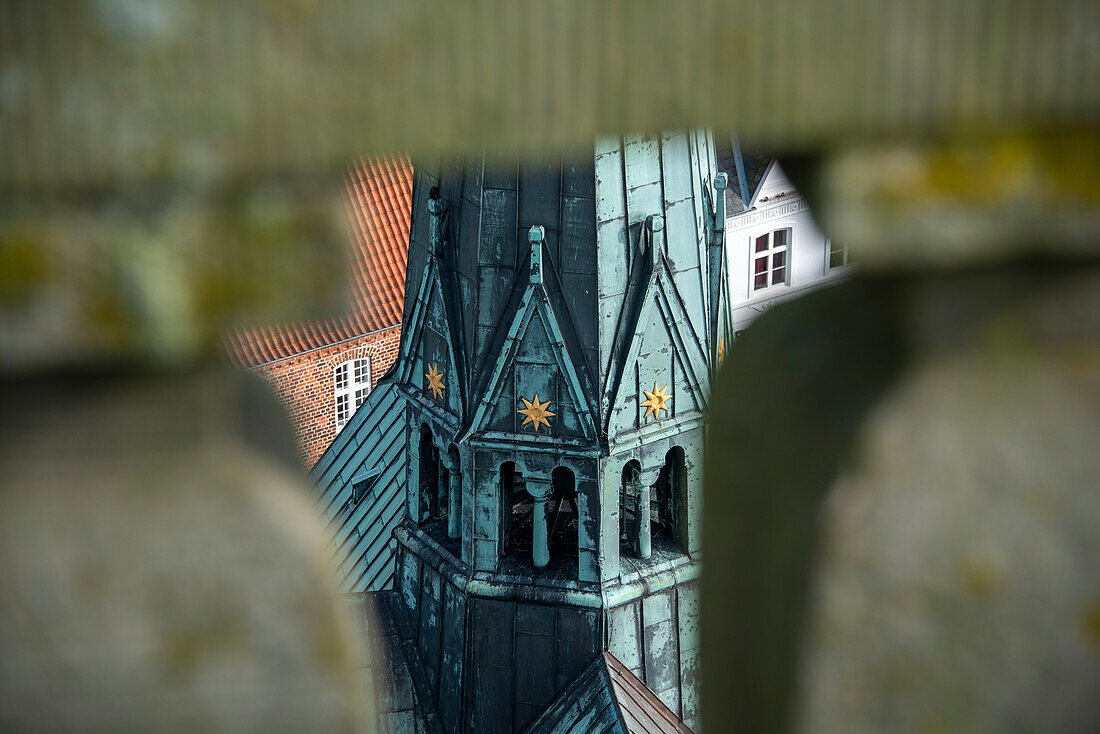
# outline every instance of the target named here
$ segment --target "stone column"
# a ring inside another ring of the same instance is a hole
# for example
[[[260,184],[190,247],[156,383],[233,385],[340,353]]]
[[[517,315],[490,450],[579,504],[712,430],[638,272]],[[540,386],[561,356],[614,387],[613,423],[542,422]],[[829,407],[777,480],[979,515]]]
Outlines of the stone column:
[[[533,504],[534,509],[532,534],[533,548],[533,563],[536,568],[545,568],[549,562],[548,531],[547,522],[547,506],[548,502],[546,497],[535,497]]]
[[[548,503],[553,490],[549,476],[531,474],[526,476],[526,488],[533,501],[532,540],[532,556],[533,564],[536,569],[544,568],[548,565],[550,558],[549,548]]]
[[[460,462],[451,460],[448,452],[447,468],[448,472],[448,538],[457,539],[461,536],[461,481]]]

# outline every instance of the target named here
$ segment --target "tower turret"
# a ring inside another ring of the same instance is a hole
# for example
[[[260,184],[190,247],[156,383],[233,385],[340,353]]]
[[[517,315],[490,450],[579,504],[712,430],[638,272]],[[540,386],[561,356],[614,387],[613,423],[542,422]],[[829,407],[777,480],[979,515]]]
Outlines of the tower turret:
[[[416,175],[402,351],[395,379],[406,402],[407,443],[406,519],[398,530],[398,587],[417,629],[417,640],[443,719],[470,730],[519,728],[530,720],[603,649],[609,649],[671,708],[689,722],[695,717],[695,606],[706,411],[710,376],[726,336],[721,202],[725,176],[717,176],[711,136],[703,131],[604,139],[584,154],[547,153],[515,159],[495,157],[422,166]]]

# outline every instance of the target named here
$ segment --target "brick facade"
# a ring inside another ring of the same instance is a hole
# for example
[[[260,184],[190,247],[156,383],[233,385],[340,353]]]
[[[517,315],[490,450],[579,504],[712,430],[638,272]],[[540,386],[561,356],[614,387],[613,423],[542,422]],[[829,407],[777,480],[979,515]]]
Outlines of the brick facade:
[[[348,275],[353,289],[347,314],[309,322],[241,326],[226,333],[225,348],[228,359],[241,369],[250,369],[266,380],[285,407],[298,440],[300,460],[307,469],[312,467],[336,437],[335,368],[348,360],[370,357],[372,388],[396,360],[399,346],[411,217],[412,167],[406,155],[388,159],[362,159],[349,168],[345,180],[352,236]]]
[[[345,361],[369,356],[371,367],[371,383],[373,387],[392,365],[398,354],[401,329],[399,325],[310,351],[256,366],[252,370],[266,380],[285,407],[297,438],[300,459],[307,470],[313,466],[336,436],[335,422],[334,369]]]

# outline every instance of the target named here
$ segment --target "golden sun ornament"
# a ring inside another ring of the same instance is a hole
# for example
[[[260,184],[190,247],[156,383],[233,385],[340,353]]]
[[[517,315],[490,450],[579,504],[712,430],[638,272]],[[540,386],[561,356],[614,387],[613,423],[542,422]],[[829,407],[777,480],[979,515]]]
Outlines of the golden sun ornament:
[[[538,394],[536,392],[533,402],[520,398],[525,407],[517,411],[517,413],[524,415],[525,419],[521,425],[526,425],[533,422],[535,431],[538,432],[540,424],[545,424],[549,430],[550,424],[547,418],[556,414],[546,409],[550,406],[550,401],[540,402]]]
[[[639,404],[643,407],[648,408],[643,419],[648,419],[651,414],[656,414],[656,419],[660,419],[660,411],[663,410],[667,413],[670,411],[667,405],[672,399],[671,395],[664,393],[668,386],[667,384],[658,391],[655,381],[652,392],[643,391],[647,399]]]
[[[436,364],[429,365],[429,370],[425,375],[428,381],[428,388],[433,394],[436,399],[440,399],[445,388],[443,381],[443,373],[439,371]]]

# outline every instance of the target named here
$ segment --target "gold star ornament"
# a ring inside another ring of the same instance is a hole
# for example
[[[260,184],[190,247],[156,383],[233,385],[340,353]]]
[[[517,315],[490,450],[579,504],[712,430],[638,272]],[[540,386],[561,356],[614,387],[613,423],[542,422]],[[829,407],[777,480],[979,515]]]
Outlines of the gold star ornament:
[[[439,371],[436,364],[429,365],[429,370],[425,375],[428,381],[428,388],[433,394],[436,399],[440,399],[445,388],[443,381],[443,373]]]
[[[550,424],[547,418],[557,414],[548,410],[551,401],[541,402],[536,392],[533,402],[520,398],[525,407],[516,412],[525,416],[522,426],[533,422],[536,433],[539,430],[540,424],[545,424],[549,430]]]
[[[648,419],[651,414],[655,414],[655,419],[660,419],[660,411],[663,410],[667,413],[670,411],[667,405],[672,399],[671,394],[665,394],[665,390],[669,387],[667,384],[658,391],[656,383],[654,383],[652,392],[648,391],[643,391],[647,399],[639,404],[647,409],[644,419]]]

